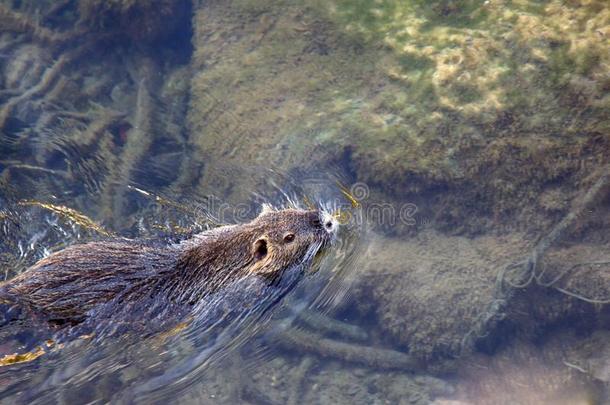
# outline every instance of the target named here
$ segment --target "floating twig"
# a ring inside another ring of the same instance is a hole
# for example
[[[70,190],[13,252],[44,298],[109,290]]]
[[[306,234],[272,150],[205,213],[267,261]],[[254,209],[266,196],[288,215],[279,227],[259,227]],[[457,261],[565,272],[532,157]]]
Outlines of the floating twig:
[[[22,363],[30,362],[35,360],[45,354],[56,345],[53,340],[46,340],[43,344],[26,353],[18,353],[8,354],[0,358],[0,367]],[[61,348],[61,345],[58,345],[58,348]]]

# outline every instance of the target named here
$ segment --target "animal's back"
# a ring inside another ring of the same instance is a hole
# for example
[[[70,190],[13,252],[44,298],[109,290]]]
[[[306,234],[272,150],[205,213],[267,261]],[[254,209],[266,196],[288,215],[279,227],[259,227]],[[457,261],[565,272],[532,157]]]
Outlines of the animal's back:
[[[98,305],[125,297],[131,294],[145,294],[155,287],[164,274],[174,269],[176,256],[171,247],[163,246],[155,246],[131,240],[95,242],[69,247],[42,260],[26,271],[3,285],[0,291],[0,295],[9,300],[14,300],[26,305],[33,310],[47,314],[50,320],[61,322],[77,322],[83,319],[88,311]]]

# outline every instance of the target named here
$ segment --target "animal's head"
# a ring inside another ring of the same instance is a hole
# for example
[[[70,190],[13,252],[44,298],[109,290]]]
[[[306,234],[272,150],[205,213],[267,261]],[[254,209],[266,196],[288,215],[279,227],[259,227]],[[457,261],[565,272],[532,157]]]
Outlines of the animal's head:
[[[249,224],[253,232],[250,244],[250,253],[253,264],[249,273],[268,275],[275,275],[290,266],[305,263],[310,260],[320,251],[330,245],[336,236],[338,229],[338,222],[331,214],[315,210],[301,210],[295,209],[275,210],[267,206],[263,206],[263,210],[259,216]]]

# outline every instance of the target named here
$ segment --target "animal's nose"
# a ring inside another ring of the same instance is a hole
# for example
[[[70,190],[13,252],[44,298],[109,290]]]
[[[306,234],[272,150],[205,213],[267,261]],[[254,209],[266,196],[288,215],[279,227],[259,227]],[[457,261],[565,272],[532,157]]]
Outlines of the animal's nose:
[[[324,230],[329,233],[334,233],[337,229],[339,224],[337,220],[330,214],[326,212],[314,211],[309,211],[309,220],[313,227]]]
[[[321,215],[321,221],[322,225],[324,228],[328,233],[332,233],[336,232],[337,229],[339,224],[336,218],[329,213],[325,212],[324,211]]]

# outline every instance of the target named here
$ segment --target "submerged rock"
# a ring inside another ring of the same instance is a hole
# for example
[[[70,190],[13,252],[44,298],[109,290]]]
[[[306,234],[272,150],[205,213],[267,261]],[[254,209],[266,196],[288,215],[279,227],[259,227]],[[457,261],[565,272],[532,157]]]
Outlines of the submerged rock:
[[[605,239],[572,245],[567,240],[550,249],[524,281],[515,279],[515,266],[533,251],[533,241],[523,234],[515,234],[499,237],[484,236],[473,238],[447,236],[429,229],[411,238],[390,238],[378,237],[369,244],[362,258],[351,297],[343,306],[344,315],[363,319],[372,313],[374,321],[373,337],[387,345],[394,345],[425,364],[430,370],[443,370],[455,368],[453,360],[476,351],[494,353],[516,338],[537,340],[547,336],[550,330],[573,330],[585,336],[596,330],[607,328],[610,317],[608,302],[610,298],[610,247]]]
[[[414,357],[428,361],[428,365],[434,365],[434,360],[450,358],[470,351],[473,347],[463,347],[465,341],[477,323],[481,321],[494,299],[496,277],[501,266],[510,263],[516,255],[527,248],[527,242],[519,235],[498,238],[480,237],[473,240],[462,237],[448,237],[433,231],[425,231],[414,238],[405,240],[380,238],[369,245],[364,263],[359,264],[365,268],[355,287],[353,303],[358,303],[360,313],[373,312],[377,320],[376,333],[405,349]]]

